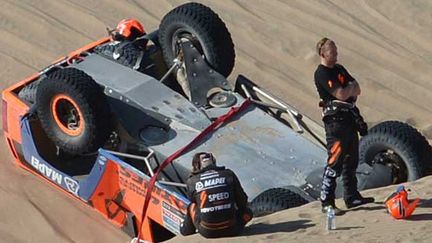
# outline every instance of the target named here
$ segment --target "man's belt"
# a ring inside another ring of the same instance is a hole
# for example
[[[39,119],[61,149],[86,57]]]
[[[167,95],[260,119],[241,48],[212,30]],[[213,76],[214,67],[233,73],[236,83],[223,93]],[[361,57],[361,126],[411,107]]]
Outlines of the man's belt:
[[[331,100],[333,101],[324,102],[320,103],[320,107],[321,105],[323,109],[323,116],[334,115],[340,112],[349,112],[353,110],[356,106],[355,103],[346,102],[337,100]]]

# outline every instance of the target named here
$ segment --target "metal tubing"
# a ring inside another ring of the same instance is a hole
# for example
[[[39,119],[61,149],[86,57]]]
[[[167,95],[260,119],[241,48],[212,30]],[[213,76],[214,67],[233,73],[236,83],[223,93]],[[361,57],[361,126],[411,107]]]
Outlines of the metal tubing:
[[[288,112],[287,109],[283,108],[279,106],[273,105],[257,100],[253,99],[251,95],[244,84],[241,84],[241,87],[245,93],[245,94],[247,98],[251,98],[251,101],[256,104],[264,106],[271,108],[273,108],[283,112]]]
[[[241,87],[245,94],[247,98],[252,98],[251,95],[244,84],[241,84]]]
[[[129,154],[115,151],[107,150],[106,151],[111,153],[112,153],[112,154],[121,156],[129,158],[140,159],[144,160],[147,158],[143,156]]]
[[[154,155],[154,151],[150,149],[149,148],[150,152],[149,154],[146,158],[145,156],[144,160],[151,176],[153,177],[154,175],[153,169],[151,167],[149,159]]]
[[[261,101],[255,100],[251,100],[253,103],[264,106],[271,108],[276,109],[282,112],[288,113],[287,109],[285,109],[281,107],[274,105],[269,104]]]
[[[303,130],[300,124],[298,123],[297,118],[298,117],[300,117],[300,114],[296,111],[294,110],[286,104],[284,102],[280,101],[276,98],[267,93],[255,86],[252,87],[252,88],[255,92],[259,93],[271,101],[285,109],[292,119],[297,128],[297,132],[303,132]]]
[[[174,182],[164,181],[159,180],[158,182],[157,180],[158,183],[167,185],[172,186],[187,188],[187,185],[183,183],[178,183]]]
[[[287,109],[283,108],[279,106],[273,105],[257,100],[253,99],[251,95],[244,84],[241,84],[241,87],[245,93],[245,94],[247,98],[251,98],[251,101],[256,104],[279,110],[279,111],[288,112]]]
[[[175,57],[173,65],[170,68],[167,72],[160,80],[161,83],[162,81],[162,84],[175,69],[176,67],[180,66],[180,64],[181,62],[176,58]]]
[[[152,176],[154,176],[152,169],[148,160],[149,159],[154,155],[154,151],[150,149],[150,152],[148,156],[147,157],[135,155],[124,153],[108,150],[106,150],[106,151],[115,155],[116,155],[129,158],[140,159],[145,161],[146,165],[148,168],[151,175]],[[157,182],[161,184],[172,186],[187,188],[187,185],[183,183],[181,183],[166,181],[158,180]]]
[[[295,116],[299,116],[299,114],[298,112],[294,110],[289,106],[285,103],[279,100],[275,97],[274,97],[263,90],[255,86],[252,87],[252,88],[255,92],[259,93],[264,96],[271,101],[278,105],[282,107],[293,114]]]
[[[148,169],[151,176],[155,175],[154,174],[153,169],[152,169],[148,160],[152,156],[154,155],[154,151],[152,150],[150,150],[150,152],[148,156],[147,157],[135,155],[124,153],[108,150],[106,150],[106,151],[115,155],[116,155],[128,158],[139,159],[144,160],[145,163]]]

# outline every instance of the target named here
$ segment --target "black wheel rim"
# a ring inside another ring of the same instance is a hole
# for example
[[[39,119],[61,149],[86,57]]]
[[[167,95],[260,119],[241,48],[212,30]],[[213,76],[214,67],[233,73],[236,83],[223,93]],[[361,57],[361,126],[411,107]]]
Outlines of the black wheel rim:
[[[181,50],[181,43],[182,39],[186,39],[190,41],[194,46],[196,48],[197,48],[200,53],[205,54],[204,50],[197,36],[184,29],[178,29],[178,30],[174,32],[171,42],[172,50],[173,54],[176,59],[179,55]]]
[[[389,149],[378,153],[373,157],[372,164],[379,163],[377,164],[382,164],[391,168],[392,172],[392,180],[393,184],[397,184],[408,181],[408,169],[404,161],[395,151]]]

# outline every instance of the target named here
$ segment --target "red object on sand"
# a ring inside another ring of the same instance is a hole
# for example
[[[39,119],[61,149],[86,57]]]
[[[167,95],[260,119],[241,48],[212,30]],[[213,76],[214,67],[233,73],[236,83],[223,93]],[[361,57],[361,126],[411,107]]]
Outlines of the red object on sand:
[[[398,187],[397,191],[388,197],[385,201],[388,211],[394,218],[399,219],[403,219],[407,218],[412,215],[412,214],[420,201],[420,197],[413,200],[409,200],[408,197],[408,192],[409,191],[405,190],[404,186],[399,186],[401,187]]]

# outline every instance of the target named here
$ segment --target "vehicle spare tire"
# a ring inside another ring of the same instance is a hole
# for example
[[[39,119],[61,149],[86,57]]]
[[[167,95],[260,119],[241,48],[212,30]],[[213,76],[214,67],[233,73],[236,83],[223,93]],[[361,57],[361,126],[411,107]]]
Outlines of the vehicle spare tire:
[[[40,82],[41,81],[37,80],[23,87],[18,93],[18,97],[23,100],[31,104],[34,104],[36,99],[36,95],[38,86]]]
[[[250,207],[253,213],[254,217],[264,216],[278,211],[303,205],[309,202],[298,194],[286,188],[272,188],[263,192],[253,199],[251,203],[250,202]]]
[[[431,159],[431,147],[423,135],[413,127],[405,123],[397,121],[386,121],[376,125],[369,130],[369,134],[360,140],[359,155],[359,163],[378,164],[385,165],[391,168],[392,178],[393,183],[396,184],[403,182],[415,180],[425,175],[427,167],[429,166]]]
[[[173,65],[173,61],[178,55],[180,49],[178,41],[185,38],[192,42],[204,55],[208,63],[219,73],[226,77],[232,72],[234,66],[235,56],[234,45],[231,36],[224,23],[215,12],[208,7],[198,3],[186,3],[175,8],[165,15],[161,22],[158,33],[159,42],[161,46],[165,61],[169,67]]]
[[[59,148],[68,153],[73,154],[82,154],[97,151],[98,148],[102,147],[108,138],[113,127],[110,117],[110,110],[108,104],[100,86],[88,75],[82,71],[72,68],[66,68],[57,70],[51,73],[44,79],[40,82],[36,97],[36,105],[37,113],[43,128],[47,135]]]

